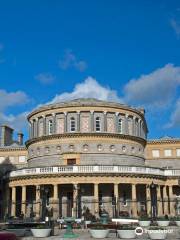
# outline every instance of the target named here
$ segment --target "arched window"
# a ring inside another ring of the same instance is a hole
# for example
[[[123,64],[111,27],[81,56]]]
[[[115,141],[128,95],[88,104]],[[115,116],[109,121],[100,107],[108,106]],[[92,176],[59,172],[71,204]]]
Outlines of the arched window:
[[[48,135],[51,135],[53,132],[53,122],[54,121],[50,120],[48,122]]]
[[[70,122],[70,131],[73,132],[77,129],[74,128],[76,128],[75,123],[75,118],[73,117],[71,117]]]
[[[96,132],[100,132],[101,130],[101,126],[100,117],[96,117]]]
[[[122,133],[122,119],[120,117],[118,120],[118,133]]]

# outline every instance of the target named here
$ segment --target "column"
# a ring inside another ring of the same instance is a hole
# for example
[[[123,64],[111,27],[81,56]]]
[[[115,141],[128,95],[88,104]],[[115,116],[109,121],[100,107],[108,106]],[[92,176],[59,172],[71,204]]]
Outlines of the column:
[[[127,114],[126,113],[124,120],[124,124],[123,129],[124,127],[123,132],[123,133],[128,135],[129,134],[128,129],[128,119],[129,115]]]
[[[11,216],[16,216],[16,187],[12,187],[12,197],[11,212]]]
[[[80,111],[77,111],[77,132],[80,132]]]
[[[151,204],[150,189],[150,185],[146,185],[146,201],[147,215],[150,216],[151,216]]]
[[[116,112],[115,115],[115,133],[120,133],[119,130],[119,125],[118,127],[119,123],[119,112]]]
[[[43,121],[43,136],[47,135],[46,134],[46,116],[44,115],[42,115]]]
[[[167,189],[166,185],[164,186],[163,187],[163,202],[164,206],[163,207],[164,211],[164,215],[168,214],[167,215],[169,214],[169,210],[168,201]]]
[[[173,192],[173,186],[169,186],[169,193],[170,207],[170,214],[171,216],[175,216],[175,204]]]
[[[136,184],[132,184],[132,216],[135,217],[137,216],[137,205],[136,190]]]
[[[116,200],[116,216],[120,215],[119,214],[119,186],[116,182],[114,185],[114,196]]]
[[[25,217],[26,215],[26,186],[22,186],[22,201],[21,206],[22,206],[21,210],[23,213]]]
[[[32,139],[34,136],[34,127],[33,120],[30,120],[30,138]]]
[[[67,130],[67,112],[64,112],[64,131],[66,134]]]
[[[91,132],[94,132],[94,110],[92,110],[90,111],[91,115]]]
[[[59,214],[59,203],[58,188],[58,184],[54,184],[53,187],[53,197],[52,201],[53,213],[53,218],[56,219],[58,218]]]
[[[141,137],[141,131],[142,133],[141,128],[141,119],[139,119],[138,122],[138,136]]]
[[[104,111],[104,132],[107,132],[107,111]]]
[[[36,218],[39,219],[40,217],[40,185],[37,185],[36,188]]]
[[[163,215],[162,208],[162,204],[161,191],[161,187],[160,184],[157,188],[157,206],[158,214],[157,212],[158,216],[162,216]]]
[[[74,184],[73,187],[73,203],[72,216],[76,218],[77,216],[77,204],[78,190],[78,184]]]
[[[136,120],[136,116],[133,116],[132,123],[132,133],[135,137],[136,133],[136,126],[135,122]]]
[[[94,204],[95,208],[95,214],[98,218],[99,216],[99,186],[98,185],[100,184],[96,183],[94,185],[94,198],[95,204],[94,202],[95,206]]]
[[[35,130],[36,134],[36,137],[38,137],[38,123],[39,119],[37,117],[36,120],[36,132]]]
[[[56,132],[56,114],[54,113],[52,113],[52,117],[53,127],[53,134],[57,133]]]

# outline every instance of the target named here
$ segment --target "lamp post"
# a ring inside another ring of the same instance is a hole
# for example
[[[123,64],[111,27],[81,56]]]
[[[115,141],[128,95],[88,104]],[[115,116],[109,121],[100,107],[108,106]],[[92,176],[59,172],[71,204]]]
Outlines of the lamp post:
[[[156,188],[157,186],[152,182],[150,185],[151,202],[151,216],[153,219],[156,218],[157,214],[157,197]]]

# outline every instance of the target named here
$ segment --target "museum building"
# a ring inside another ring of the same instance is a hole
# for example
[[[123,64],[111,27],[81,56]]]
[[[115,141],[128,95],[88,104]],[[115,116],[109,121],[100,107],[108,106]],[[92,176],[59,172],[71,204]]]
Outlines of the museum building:
[[[0,215],[17,216],[23,213],[25,217],[33,216],[38,219],[42,217],[46,208],[50,208],[54,218],[69,216],[81,217],[85,208],[89,209],[92,214],[97,217],[102,210],[107,211],[111,217],[118,216],[126,212],[131,216],[136,217],[145,211],[148,215],[154,214],[160,216],[167,214],[172,216],[180,214],[179,209],[180,189],[179,185],[180,171],[180,139],[166,137],[159,139],[147,140],[148,131],[144,109],[133,108],[123,104],[92,99],[76,99],[70,101],[41,106],[29,114],[27,118],[29,125],[29,138],[23,146],[23,133],[18,133],[17,141],[13,141],[13,129],[5,125],[1,126],[1,137],[0,156],[1,170],[4,174],[1,180],[1,210]]]

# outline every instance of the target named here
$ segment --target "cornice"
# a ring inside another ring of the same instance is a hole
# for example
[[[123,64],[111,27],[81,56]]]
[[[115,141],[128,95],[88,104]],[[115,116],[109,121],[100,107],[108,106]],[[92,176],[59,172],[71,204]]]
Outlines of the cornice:
[[[109,138],[113,138],[122,139],[133,140],[138,142],[144,145],[145,147],[146,143],[146,140],[142,138],[135,136],[126,135],[122,134],[112,133],[65,133],[61,134],[56,134],[44,136],[39,137],[35,138],[29,140],[25,143],[27,148],[32,144],[35,143],[42,141],[50,140],[55,139],[59,139],[68,138],[73,139],[71,138],[91,137],[102,138],[100,137]]]
[[[164,144],[164,143],[166,144],[173,143],[171,144],[176,143],[180,143],[180,138],[173,138],[175,139],[171,138],[173,139],[159,139],[147,140],[147,145],[150,144]]]
[[[0,152],[4,152],[13,151],[26,151],[27,150],[26,146],[24,147],[9,147],[11,146],[2,148],[1,146],[0,151]]]

